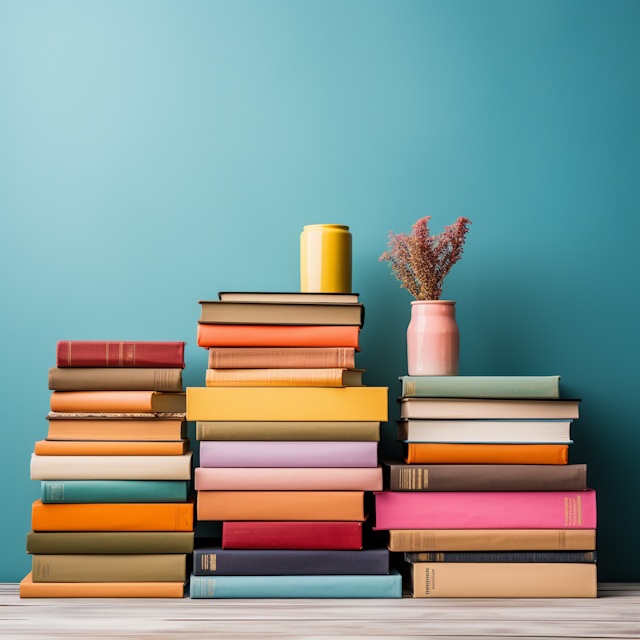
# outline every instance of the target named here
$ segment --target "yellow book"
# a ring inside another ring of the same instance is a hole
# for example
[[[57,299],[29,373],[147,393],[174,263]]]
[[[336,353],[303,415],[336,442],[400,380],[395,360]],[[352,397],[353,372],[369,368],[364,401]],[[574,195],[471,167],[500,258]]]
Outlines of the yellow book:
[[[291,387],[212,387],[208,388],[194,387],[187,389],[187,420],[193,421],[363,421],[384,422],[388,421],[388,389],[384,387],[355,387],[333,388]]]

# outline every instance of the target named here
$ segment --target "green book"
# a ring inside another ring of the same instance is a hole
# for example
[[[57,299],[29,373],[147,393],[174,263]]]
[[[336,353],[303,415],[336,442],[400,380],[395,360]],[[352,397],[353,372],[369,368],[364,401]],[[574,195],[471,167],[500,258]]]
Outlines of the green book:
[[[187,502],[187,481],[178,480],[174,481],[162,480],[57,480],[57,481],[41,481],[41,501],[45,504],[70,503],[130,503]]]
[[[538,398],[542,399],[559,398],[559,384],[560,376],[405,376],[399,378],[402,384],[402,398]]]

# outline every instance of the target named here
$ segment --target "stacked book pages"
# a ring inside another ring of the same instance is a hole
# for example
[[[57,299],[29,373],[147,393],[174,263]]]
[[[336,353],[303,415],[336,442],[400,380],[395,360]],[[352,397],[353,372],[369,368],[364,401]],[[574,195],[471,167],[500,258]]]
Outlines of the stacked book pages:
[[[401,575],[389,569],[389,551],[385,548],[363,548],[362,529],[366,517],[364,493],[382,489],[382,474],[377,455],[381,421],[387,421],[387,388],[362,387],[362,371],[355,370],[355,358],[365,311],[354,294],[281,294],[221,293],[219,301],[203,301],[197,343],[210,351],[205,388],[187,388],[187,418],[196,421],[197,437],[200,442],[200,466],[195,472],[199,521],[223,521],[222,543],[195,549],[190,589],[191,598],[338,598],[401,597]]]
[[[51,409],[47,439],[37,442],[31,464],[31,479],[41,481],[41,497],[32,506],[32,531],[27,538],[27,552],[32,554],[32,572],[20,583],[20,597],[183,597],[187,557],[194,549],[194,504],[187,494],[191,471],[191,453],[186,435],[185,395],[182,391],[184,342],[61,342],[57,344],[57,367],[50,369]]]
[[[386,489],[376,494],[376,530],[389,530],[389,550],[404,553],[403,573],[414,597],[597,597],[595,542],[596,514],[595,492],[587,488],[586,464],[567,464],[571,421],[578,417],[578,401],[559,398],[559,377],[406,377],[402,381],[398,435],[406,449],[406,460],[385,462]]]

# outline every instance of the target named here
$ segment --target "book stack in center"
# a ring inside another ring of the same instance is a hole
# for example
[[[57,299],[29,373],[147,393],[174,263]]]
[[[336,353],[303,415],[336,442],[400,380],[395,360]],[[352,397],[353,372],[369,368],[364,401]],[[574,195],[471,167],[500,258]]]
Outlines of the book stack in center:
[[[389,551],[384,548],[362,549],[362,522],[366,520],[364,492],[382,489],[382,470],[378,465],[377,452],[381,421],[387,421],[387,388],[362,387],[362,372],[354,369],[364,311],[355,294],[272,294],[222,293],[218,302],[202,302],[202,315],[198,328],[198,344],[210,350],[205,388],[187,388],[187,419],[195,420],[200,449],[200,466],[195,472],[199,520],[223,522],[221,544],[196,548],[190,587],[191,598],[242,598],[401,597],[400,575],[389,570]]]
[[[31,479],[41,481],[41,498],[32,507],[32,531],[27,538],[27,552],[32,554],[32,571],[20,584],[20,597],[183,597],[187,555],[193,551],[194,505],[187,495],[191,471],[191,453],[186,435],[185,398],[182,388],[184,342],[58,342],[57,367],[50,369],[51,409],[47,439],[36,443],[31,463]]]

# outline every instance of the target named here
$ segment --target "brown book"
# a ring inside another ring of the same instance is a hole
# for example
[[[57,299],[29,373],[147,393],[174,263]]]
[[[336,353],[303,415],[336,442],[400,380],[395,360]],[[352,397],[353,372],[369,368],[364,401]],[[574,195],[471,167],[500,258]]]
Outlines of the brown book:
[[[116,391],[120,390],[143,391],[182,391],[182,368],[96,368],[70,368],[49,368],[49,389],[60,391]]]
[[[51,412],[66,412],[151,413],[186,412],[186,393],[163,393],[152,391],[54,391],[51,395]]]
[[[196,440],[241,441],[380,441],[380,422],[374,422],[239,422],[196,422]]]
[[[324,303],[316,304],[294,303],[265,303],[243,302],[199,301],[202,306],[201,324],[274,325],[302,325],[357,326],[362,327],[364,320],[364,308],[362,304],[340,304]]]
[[[292,369],[315,368],[336,368],[355,369],[355,348],[339,347],[316,348],[292,347],[209,347],[208,352],[208,368],[213,369],[264,369],[275,368]]]
[[[108,441],[173,441],[182,440],[187,437],[187,423],[181,420],[135,419],[118,420],[114,419],[49,419],[49,426],[47,440],[54,440],[63,441],[67,440]]]
[[[35,454],[39,456],[160,456],[185,455],[190,449],[190,443],[188,438],[177,442],[121,441],[69,441],[43,440],[35,443]]]
[[[395,552],[462,551],[498,551],[595,550],[595,530],[520,529],[508,530],[470,530],[390,530],[388,549]]]
[[[565,563],[410,563],[410,587],[414,598],[597,598],[597,570],[595,564]]]
[[[32,577],[34,582],[182,582],[186,579],[186,554],[147,554],[141,555],[133,554],[119,555],[115,554],[101,555],[42,555],[32,555]]]
[[[392,491],[533,491],[587,490],[586,468],[585,464],[570,465],[498,464],[407,464],[401,461],[383,461],[385,476],[385,487]]]

